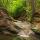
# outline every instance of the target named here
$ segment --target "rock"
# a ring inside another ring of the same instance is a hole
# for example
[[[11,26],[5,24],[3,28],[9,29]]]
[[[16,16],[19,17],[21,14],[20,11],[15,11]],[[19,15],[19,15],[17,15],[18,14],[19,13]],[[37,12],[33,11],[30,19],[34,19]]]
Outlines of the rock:
[[[1,16],[0,16],[0,40],[40,40],[40,36],[38,35],[36,33],[38,33],[39,34],[39,29],[40,29],[40,22],[33,21],[33,24],[30,23],[30,22],[26,22],[26,21],[19,21],[17,20],[17,21],[13,21],[13,19],[7,15],[6,15],[7,17],[5,17],[3,16],[4,15],[4,11],[0,11],[1,14],[0,14]],[[13,34],[17,34],[16,36],[13,35]],[[31,27],[33,26],[32,30],[31,30]],[[34,31],[32,31],[33,29],[35,29]],[[11,36],[9,34],[13,35],[13,36]],[[3,15],[2,15],[3,12]],[[15,36],[15,39],[14,39]],[[35,33],[35,32],[37,32]],[[3,16],[3,17],[2,16]],[[11,19],[11,20],[10,19]],[[37,29],[37,30],[36,29]],[[36,30],[36,31],[35,31]]]
[[[37,34],[40,35],[40,23],[34,23],[32,26],[32,30]]]
[[[25,20],[25,22],[19,21],[15,22],[14,22],[17,26],[21,28],[18,34],[19,35],[23,37],[30,37],[28,36],[32,33],[31,28],[31,23],[30,22],[26,22]]]
[[[7,33],[8,30],[8,33],[12,34],[11,33],[15,34],[13,33],[17,34],[18,33],[18,29],[17,31],[16,26],[12,18],[13,17],[8,16],[7,11],[6,13],[5,9],[0,9],[0,32],[5,33]]]
[[[38,11],[34,14],[34,15],[32,23],[32,29],[36,34],[40,35],[40,10]]]

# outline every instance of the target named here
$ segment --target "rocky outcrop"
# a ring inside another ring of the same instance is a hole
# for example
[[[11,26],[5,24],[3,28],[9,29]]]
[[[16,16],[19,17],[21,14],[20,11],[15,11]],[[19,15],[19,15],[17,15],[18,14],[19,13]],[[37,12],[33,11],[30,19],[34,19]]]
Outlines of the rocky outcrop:
[[[40,10],[35,13],[34,14],[32,24],[32,29],[35,33],[40,34]]]
[[[4,10],[6,9],[0,9],[0,33],[7,34],[13,34],[11,33],[16,34],[18,33],[18,29],[17,31],[16,26],[12,17],[8,16],[8,13]]]
[[[39,35],[40,35],[40,19],[37,14],[35,14],[36,16],[34,16],[34,20],[33,21],[32,24],[30,22],[27,22],[27,21],[18,21],[18,20],[14,20],[13,18],[8,16],[8,14],[4,10],[0,9],[0,40],[3,40],[4,39],[4,40],[14,40],[14,37],[15,37],[15,40],[40,40],[40,36]],[[16,36],[14,36],[13,34],[16,34]],[[13,36],[8,36],[8,35],[13,35]],[[37,18],[38,17],[38,19]],[[39,20],[38,19],[39,19]],[[32,28],[32,29],[31,28]]]

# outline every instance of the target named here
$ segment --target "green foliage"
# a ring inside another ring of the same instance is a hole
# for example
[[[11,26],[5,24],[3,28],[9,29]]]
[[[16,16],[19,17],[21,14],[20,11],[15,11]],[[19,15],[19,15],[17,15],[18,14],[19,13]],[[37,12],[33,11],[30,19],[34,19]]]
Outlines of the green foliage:
[[[36,0],[36,8],[35,6],[36,10],[40,9],[40,0]]]
[[[27,13],[27,15],[26,19],[30,21],[31,21],[32,17],[32,4],[30,0],[26,0],[26,2],[23,0],[0,0],[0,6],[4,7],[8,12],[8,14],[14,17],[19,17],[22,13],[24,9],[26,9]],[[40,9],[40,0],[34,0],[37,2],[34,4],[35,6],[36,11],[38,9]],[[26,6],[27,7],[25,7],[25,6]]]
[[[32,15],[32,6],[30,1],[28,0],[26,2],[26,6],[27,16],[27,20],[30,21],[31,21]]]
[[[25,5],[25,1],[23,0],[0,0],[0,5],[4,7],[9,13],[9,15],[16,17],[19,16],[24,9]]]

